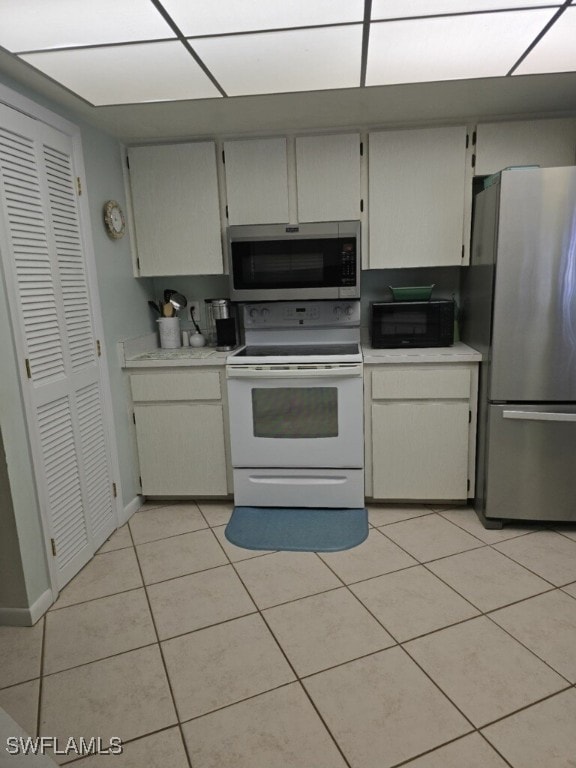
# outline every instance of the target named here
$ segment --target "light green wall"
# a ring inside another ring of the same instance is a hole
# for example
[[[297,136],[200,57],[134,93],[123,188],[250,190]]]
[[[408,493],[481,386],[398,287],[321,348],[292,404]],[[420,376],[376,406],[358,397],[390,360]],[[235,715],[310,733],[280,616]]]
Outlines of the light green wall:
[[[140,336],[156,329],[146,301],[153,295],[151,279],[135,279],[133,275],[128,232],[122,240],[112,240],[107,236],[102,221],[103,204],[110,199],[117,200],[126,212],[120,149],[118,141],[82,124],[82,138],[86,175],[86,188],[89,202],[107,358],[109,368],[123,502],[127,505],[139,493],[136,449],[127,374],[120,367],[117,351],[117,341]]]

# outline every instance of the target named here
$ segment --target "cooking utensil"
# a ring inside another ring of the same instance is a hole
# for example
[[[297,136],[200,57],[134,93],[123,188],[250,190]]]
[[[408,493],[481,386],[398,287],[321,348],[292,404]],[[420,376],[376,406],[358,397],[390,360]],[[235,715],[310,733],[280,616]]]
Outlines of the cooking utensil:
[[[186,297],[181,294],[177,292],[173,291],[174,292],[170,292],[169,302],[175,310],[179,310],[184,309],[187,305],[187,301]]]
[[[172,295],[176,293],[176,291],[171,289],[165,289],[164,292],[164,303],[168,303],[169,302]]]
[[[175,309],[173,305],[169,302],[164,304],[162,309],[162,313],[164,317],[173,317],[175,314]]]
[[[149,307],[150,307],[156,311],[161,317],[162,313],[159,307],[154,301],[150,300],[148,302]]]

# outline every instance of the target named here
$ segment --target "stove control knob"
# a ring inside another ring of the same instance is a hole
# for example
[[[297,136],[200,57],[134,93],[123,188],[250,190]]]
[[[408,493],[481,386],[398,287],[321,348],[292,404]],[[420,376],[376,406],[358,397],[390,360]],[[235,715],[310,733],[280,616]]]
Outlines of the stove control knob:
[[[266,319],[270,314],[270,309],[263,307],[260,313],[262,318]]]
[[[250,319],[255,320],[258,316],[260,314],[260,310],[256,308],[253,308],[249,309],[248,314]]]
[[[338,306],[335,306],[333,311],[336,316],[337,319],[340,319],[342,315],[342,308],[340,305],[336,305]]]
[[[346,305],[344,308],[344,312],[345,316],[349,318],[352,317],[353,311],[353,309],[351,305]]]

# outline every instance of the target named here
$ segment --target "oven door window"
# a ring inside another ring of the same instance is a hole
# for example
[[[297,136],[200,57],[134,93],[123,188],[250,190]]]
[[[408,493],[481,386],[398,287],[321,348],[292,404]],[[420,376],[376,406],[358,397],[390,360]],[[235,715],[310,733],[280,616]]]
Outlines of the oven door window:
[[[252,409],[253,433],[255,437],[287,439],[295,438],[300,439],[330,438],[338,436],[338,389],[334,387],[273,387],[273,388],[252,388]]]

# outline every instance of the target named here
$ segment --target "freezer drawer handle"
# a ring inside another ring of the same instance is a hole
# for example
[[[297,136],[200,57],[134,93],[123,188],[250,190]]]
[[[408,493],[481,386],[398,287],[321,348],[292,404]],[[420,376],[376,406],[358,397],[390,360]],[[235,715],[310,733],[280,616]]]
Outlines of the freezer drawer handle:
[[[519,420],[542,421],[567,422],[576,422],[576,413],[547,412],[529,411],[511,411],[505,410],[503,413],[503,418]]]

